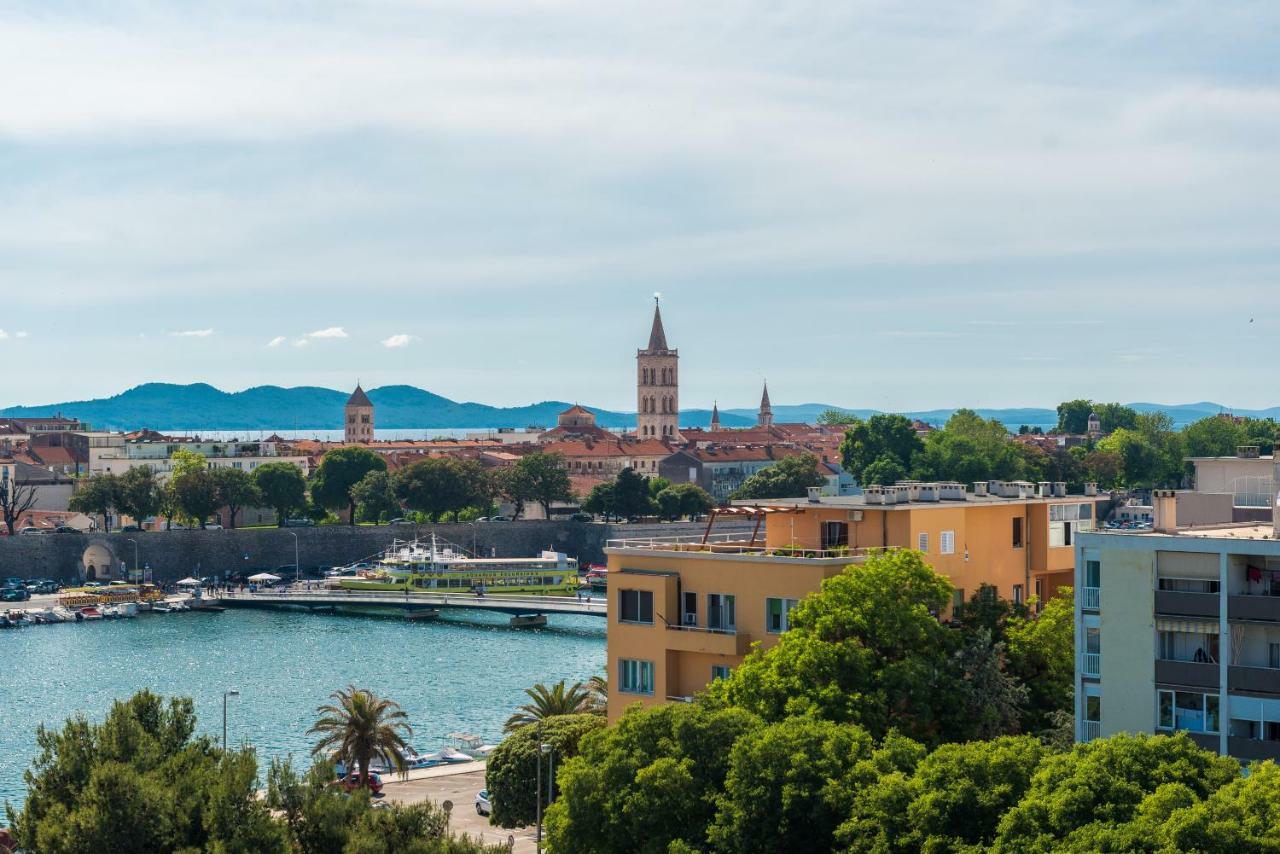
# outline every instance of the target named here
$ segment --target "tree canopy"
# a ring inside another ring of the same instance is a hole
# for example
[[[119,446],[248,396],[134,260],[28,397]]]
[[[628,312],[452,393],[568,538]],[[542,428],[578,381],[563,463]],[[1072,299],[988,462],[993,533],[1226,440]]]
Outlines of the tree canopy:
[[[347,512],[349,525],[355,523],[356,501],[352,493],[355,486],[371,471],[386,471],[386,462],[381,456],[365,448],[348,446],[326,452],[312,477],[311,496],[316,503],[330,510]]]
[[[818,458],[810,453],[785,457],[776,463],[748,477],[739,489],[734,492],[732,498],[741,499],[796,498],[805,496],[808,488],[822,486],[826,481],[817,469]]]
[[[299,467],[293,464],[284,462],[274,462],[261,465],[253,472],[255,483],[261,493],[263,503],[275,511],[278,525],[282,525],[292,512],[306,508],[306,481]]]
[[[559,775],[555,773],[569,759],[577,755],[583,738],[605,726],[603,716],[587,713],[572,713],[545,717],[536,723],[519,727],[494,750],[487,762],[485,780],[493,806],[492,823],[508,828],[533,824],[536,814],[537,746],[540,742],[552,745],[552,755],[542,759],[543,785],[543,809],[550,803],[547,780],[551,775],[553,788]]]
[[[917,453],[921,451],[923,446],[910,420],[900,414],[875,414],[865,421],[859,419],[852,423],[846,431],[840,447],[843,467],[862,484],[890,482],[882,479],[886,472],[910,471]],[[873,481],[867,479],[867,468],[878,463],[877,468],[872,470]]]

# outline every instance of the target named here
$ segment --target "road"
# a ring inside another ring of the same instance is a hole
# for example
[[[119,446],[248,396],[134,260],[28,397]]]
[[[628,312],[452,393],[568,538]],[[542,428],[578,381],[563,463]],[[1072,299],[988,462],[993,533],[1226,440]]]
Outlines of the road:
[[[534,854],[536,849],[534,828],[510,830],[489,826],[487,818],[477,815],[474,802],[476,794],[485,787],[484,769],[455,773],[447,773],[455,769],[441,768],[437,775],[417,777],[405,782],[396,781],[391,775],[385,776],[384,796],[391,801],[409,804],[430,800],[438,805],[447,800],[454,802],[450,825],[454,832],[480,838],[490,844],[506,842],[511,835],[515,838],[514,851],[518,854]]]

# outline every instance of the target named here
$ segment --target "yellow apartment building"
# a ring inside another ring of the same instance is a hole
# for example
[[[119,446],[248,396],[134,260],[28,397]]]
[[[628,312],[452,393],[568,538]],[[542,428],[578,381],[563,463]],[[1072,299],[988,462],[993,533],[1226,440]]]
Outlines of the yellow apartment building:
[[[823,580],[864,559],[869,550],[887,547],[919,549],[934,568],[953,582],[957,603],[985,584],[995,586],[1002,597],[1019,602],[1034,594],[1042,599],[1073,583],[1075,535],[1092,529],[1100,500],[1091,486],[1085,495],[1067,496],[1064,484],[991,481],[976,483],[971,491],[958,483],[913,483],[869,487],[860,496],[824,496],[814,489],[807,498],[741,502],[715,513],[703,537],[612,539],[605,548],[609,571],[608,663],[610,682],[609,715],[612,721],[633,703],[653,704],[688,698],[737,665],[756,643],[767,649],[788,627],[790,611],[806,595],[819,589]],[[757,523],[751,535],[713,533],[715,515],[753,516]]]

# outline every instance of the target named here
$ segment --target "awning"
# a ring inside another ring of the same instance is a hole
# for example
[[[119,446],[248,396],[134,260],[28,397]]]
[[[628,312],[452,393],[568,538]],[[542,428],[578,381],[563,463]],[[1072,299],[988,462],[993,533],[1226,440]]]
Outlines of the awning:
[[[1215,621],[1198,620],[1179,618],[1163,618],[1156,619],[1156,627],[1158,631],[1182,632],[1186,633],[1215,635],[1219,634],[1219,623]]]

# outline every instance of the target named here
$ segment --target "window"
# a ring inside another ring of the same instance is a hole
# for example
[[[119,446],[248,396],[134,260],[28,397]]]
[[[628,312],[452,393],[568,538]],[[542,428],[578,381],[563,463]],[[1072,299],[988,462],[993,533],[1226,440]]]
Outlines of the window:
[[[682,625],[689,626],[697,626],[697,602],[698,598],[697,593],[686,591],[682,593]]]
[[[1100,696],[1094,695],[1088,695],[1085,699],[1085,721],[1100,722]]]
[[[798,603],[797,599],[766,598],[766,631],[776,634],[787,631],[790,626],[790,615]]]
[[[1064,547],[1072,545],[1075,533],[1092,530],[1092,504],[1073,504],[1071,505],[1049,505],[1049,545],[1053,547]]]
[[[828,521],[823,523],[822,532],[821,549],[826,550],[833,549],[847,546],[849,541],[848,532],[848,526],[846,522]]]
[[[1158,657],[1163,660],[1206,663],[1216,663],[1219,659],[1219,635],[1211,632],[1194,632],[1170,630],[1159,630],[1158,635]]]
[[[962,588],[955,588],[953,591],[953,600],[952,604],[953,610],[959,609],[963,607],[965,603],[965,590]]]
[[[1096,588],[1100,587],[1100,561],[1096,560],[1087,560],[1085,564],[1085,586],[1091,588]]]
[[[954,531],[942,531],[940,535],[940,554],[945,555],[950,555],[955,553],[955,536]]]
[[[707,627],[712,630],[721,631],[734,631],[736,627],[736,603],[735,596],[726,594],[708,594],[708,608]]]
[[[1269,667],[1273,669],[1280,669],[1280,643],[1272,642],[1268,643],[1269,661]]]
[[[1159,578],[1158,583],[1158,589],[1162,591],[1217,594],[1219,590],[1219,580],[1213,579]]]
[[[1017,517],[1012,520],[1012,545],[1015,549],[1024,547],[1023,520],[1021,517]]]
[[[619,590],[620,612],[620,621],[624,622],[653,624],[653,594],[649,591],[627,590]]]
[[[720,665],[713,665],[711,668],[711,677],[712,681],[719,679],[728,679],[730,674],[730,669],[728,666]]]
[[[1015,605],[1019,605],[1023,604],[1024,598],[1023,585],[1013,585],[1013,601]]]
[[[1100,654],[1100,628],[1092,627],[1086,627],[1085,631],[1086,641],[1086,654]]]
[[[928,553],[929,537],[928,533],[924,532],[918,533],[918,542],[917,549],[923,553]]]
[[[654,691],[653,676],[653,662],[636,660],[619,659],[619,690],[624,693],[653,695]]]
[[[1217,694],[1205,694],[1194,692],[1159,690],[1158,695],[1158,728],[1168,730],[1179,730],[1214,733],[1219,732],[1219,698]]]

